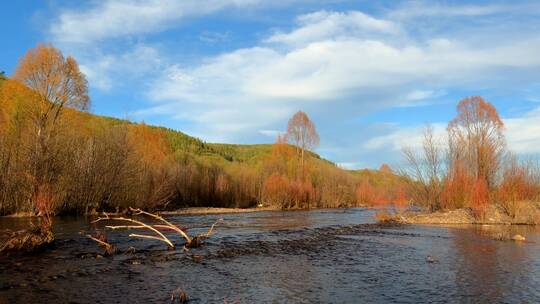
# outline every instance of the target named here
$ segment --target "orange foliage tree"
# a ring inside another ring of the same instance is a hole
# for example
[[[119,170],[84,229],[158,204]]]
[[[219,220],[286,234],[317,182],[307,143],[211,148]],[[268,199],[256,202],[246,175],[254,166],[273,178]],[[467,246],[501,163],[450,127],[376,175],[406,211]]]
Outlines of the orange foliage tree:
[[[39,96],[32,100],[36,103],[27,109],[34,124],[36,137],[36,143],[32,158],[34,168],[32,174],[34,181],[33,197],[34,201],[44,197],[52,197],[52,193],[41,193],[45,191],[54,191],[50,188],[56,181],[57,175],[52,173],[58,171],[61,164],[60,160],[55,158],[61,153],[51,150],[55,134],[51,130],[56,124],[64,108],[68,107],[80,110],[87,110],[89,103],[86,79],[79,69],[76,61],[71,57],[65,58],[60,51],[52,46],[39,44],[36,48],[29,50],[19,62],[15,71],[13,78],[32,90]],[[53,207],[45,209],[53,211]],[[47,200],[52,204],[52,200]]]
[[[484,179],[489,189],[495,187],[497,174],[500,168],[506,145],[503,133],[504,125],[495,108],[491,103],[487,102],[480,96],[472,96],[464,99],[460,101],[457,107],[458,114],[448,125],[450,161],[450,168],[456,162],[463,162],[465,167],[470,175],[477,179]]]
[[[444,180],[443,190],[441,196],[441,204],[443,208],[451,210],[466,207],[469,201],[471,184],[472,186],[475,181],[474,177],[470,175],[469,171],[465,169],[463,162],[459,161],[455,161],[450,168]]]
[[[534,168],[537,168],[532,162],[528,161],[521,163],[513,156],[509,156],[509,157],[505,164],[503,172],[503,179],[497,190],[496,195],[497,200],[505,210],[511,217],[516,217],[519,212],[519,207],[521,206],[523,201],[536,201],[539,197],[538,177],[534,173]]]
[[[138,170],[139,183],[134,185],[139,189],[144,189],[144,191],[133,191],[133,193],[140,193],[141,197],[135,198],[135,202],[145,202],[150,208],[154,209],[160,206],[168,204],[175,193],[174,177],[174,172],[170,170],[173,166],[170,146],[159,129],[151,128],[143,123],[130,126],[128,137],[128,142],[134,153],[131,154],[130,166]],[[224,180],[220,180],[220,186],[223,187]]]
[[[403,185],[399,185],[401,186],[398,186],[394,193],[393,200],[393,201],[395,208],[398,212],[402,212],[404,210],[408,207],[408,202],[409,202],[407,193],[405,188]]]
[[[278,173],[274,173],[268,177],[264,183],[263,190],[263,196],[265,201],[275,206],[279,206],[283,208],[287,208],[290,207],[291,200],[290,197],[289,183],[288,179],[282,176]]]
[[[379,167],[379,171],[383,172],[384,173],[393,173],[392,169],[391,168],[388,164],[382,164],[380,168]]]
[[[478,178],[473,184],[471,189],[470,206],[475,216],[483,219],[485,215],[485,212],[490,201],[488,187],[487,183],[485,179]]]
[[[364,179],[358,186],[356,190],[356,195],[357,203],[362,204],[371,205],[375,204],[377,197],[374,187],[371,185],[367,179]]]

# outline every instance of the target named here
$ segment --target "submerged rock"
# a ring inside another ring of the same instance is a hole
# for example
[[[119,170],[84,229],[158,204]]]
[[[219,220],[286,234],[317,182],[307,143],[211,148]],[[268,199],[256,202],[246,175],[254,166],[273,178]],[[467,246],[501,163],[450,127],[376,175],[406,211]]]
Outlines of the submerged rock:
[[[426,258],[426,262],[429,263],[436,263],[439,261],[436,258],[429,255]]]

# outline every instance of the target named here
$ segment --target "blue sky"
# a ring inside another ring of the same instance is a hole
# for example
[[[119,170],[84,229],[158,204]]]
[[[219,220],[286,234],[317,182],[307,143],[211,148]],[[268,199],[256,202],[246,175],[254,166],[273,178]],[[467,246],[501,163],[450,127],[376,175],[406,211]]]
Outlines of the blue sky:
[[[20,56],[40,42],[48,42],[76,58],[89,81],[93,112],[177,129],[211,142],[244,143],[272,143],[278,132],[285,130],[288,118],[299,109],[306,111],[316,124],[322,138],[317,153],[348,168],[377,167],[382,163],[400,164],[400,147],[418,145],[422,127],[429,122],[442,137],[446,123],[455,115],[455,105],[463,97],[479,94],[496,106],[505,122],[509,148],[521,155],[537,154],[540,149],[540,3],[533,1],[357,1],[260,0],[65,1],[12,1],[4,3],[0,18],[3,46],[0,50],[0,69],[11,75]]]

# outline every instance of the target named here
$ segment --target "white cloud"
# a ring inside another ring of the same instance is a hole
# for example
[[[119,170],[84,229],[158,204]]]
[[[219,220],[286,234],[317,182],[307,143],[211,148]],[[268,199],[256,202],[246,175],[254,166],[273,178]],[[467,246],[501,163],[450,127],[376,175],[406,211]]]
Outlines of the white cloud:
[[[86,10],[80,11],[68,10],[61,13],[56,23],[53,24],[50,30],[56,41],[72,43],[88,43],[108,38],[120,37],[126,35],[142,34],[159,31],[184,18],[200,16],[213,13],[220,10],[231,7],[248,7],[258,4],[261,0],[208,0],[204,1],[190,0],[127,0],[123,1],[113,0],[104,0],[93,4]]]
[[[506,132],[506,136],[509,148],[516,153],[521,154],[531,154],[540,153],[540,108],[536,108],[535,110],[531,111],[522,117],[516,118],[510,118],[504,120]]]
[[[540,76],[540,38],[530,24],[522,28],[516,21],[507,29],[492,24],[508,24],[494,16],[505,12],[535,14],[529,5],[447,5],[424,2],[410,2],[383,15],[370,15],[359,11],[337,12],[322,10],[298,16],[294,27],[287,31],[274,31],[254,45],[197,60],[195,64],[167,58],[156,49],[141,43],[126,53],[102,54],[98,52],[82,59],[82,69],[88,75],[91,85],[110,90],[117,81],[123,81],[124,76],[150,75],[145,92],[151,101],[150,105],[132,113],[140,117],[163,115],[173,119],[190,122],[188,132],[210,141],[238,142],[254,136],[270,136],[273,130],[283,127],[290,115],[300,109],[328,113],[329,121],[336,112],[346,119],[353,120],[378,109],[424,105],[436,102],[455,89],[473,89],[494,90],[500,87],[510,88],[532,82]],[[203,16],[231,8],[250,8],[268,4],[263,0],[155,1],[106,1],[93,3],[88,9],[81,11],[64,11],[50,30],[55,40],[71,46],[126,36],[142,35],[168,29],[191,17]],[[374,135],[362,134],[370,158],[382,157],[381,151],[389,148],[396,152],[403,144],[416,145],[421,141],[420,128],[407,128],[369,139]],[[540,146],[531,132],[537,132],[533,115],[527,117],[507,119],[509,144],[519,151],[533,151],[532,145]],[[228,39],[228,32],[202,32],[199,40],[210,42]],[[479,21],[478,16],[495,18],[485,25]],[[354,166],[355,161],[349,158],[343,161]],[[472,29],[467,21],[475,22]],[[368,156],[359,152],[358,157]],[[468,30],[474,31],[473,38]]]
[[[283,131],[275,130],[259,130],[259,133],[266,136],[273,138],[277,138],[277,136],[282,134],[284,133]]]
[[[224,98],[273,98],[275,103],[278,99],[329,100],[347,96],[356,91],[377,90],[419,83],[427,84],[444,82],[447,87],[486,80],[494,70],[501,69],[539,67],[540,57],[535,55],[535,50],[540,47],[540,41],[533,40],[517,44],[512,47],[493,47],[481,49],[448,41],[429,41],[426,45],[414,44],[403,47],[397,47],[380,41],[364,40],[351,38],[345,41],[320,41],[286,52],[275,49],[258,47],[247,49],[242,49],[210,59],[200,66],[182,70],[180,82],[177,73],[173,72],[174,76],[160,80],[155,87],[153,97],[157,99],[175,99],[183,101],[207,100],[213,96],[218,102]],[[427,92],[416,91],[403,99],[413,101],[428,98]],[[190,79],[189,84],[183,79]],[[396,99],[395,104],[402,103]]]
[[[342,107],[353,104],[347,111],[355,110],[359,113],[396,106],[415,106],[444,95],[445,90],[457,87],[491,86],[494,75],[509,77],[512,73],[540,68],[540,58],[535,50],[540,49],[540,38],[525,36],[510,44],[474,45],[451,38],[431,38],[424,41],[407,40],[398,44],[386,39],[365,38],[365,32],[377,33],[391,31],[397,28],[392,22],[376,19],[359,12],[333,13],[324,11],[297,17],[302,21],[299,26],[288,33],[275,34],[258,46],[236,50],[206,59],[199,65],[182,67],[172,66],[155,82],[149,94],[159,110],[165,103],[169,108],[175,104],[182,105],[177,107],[198,122],[221,126],[218,133],[213,127],[205,126],[208,136],[213,138],[228,131],[227,138],[236,138],[250,131],[263,129],[267,126],[282,122],[294,111],[315,105],[337,109],[336,103],[347,101]],[[370,20],[360,33],[346,29],[358,27],[358,18]],[[284,48],[280,45],[267,44],[267,41],[287,41],[297,40],[294,44]],[[226,107],[227,113],[212,114],[212,107]],[[324,24],[323,29],[319,34],[312,27],[318,28],[320,24]],[[419,85],[433,89],[413,89]]]
[[[353,36],[357,37],[361,36],[368,37],[373,35],[373,33],[382,34],[396,34],[400,32],[400,27],[392,21],[378,19],[358,11],[352,11],[343,13],[337,12],[320,11],[309,14],[303,15],[297,17],[298,28],[288,33],[277,33],[268,38],[265,42],[281,43],[297,45],[329,39],[347,38]]]
[[[377,150],[390,149],[394,151],[400,151],[406,147],[414,149],[418,149],[422,146],[424,130],[426,126],[422,126],[404,127],[394,126],[393,130],[386,134],[369,139],[364,145],[364,148],[371,150]],[[446,134],[446,124],[442,123],[434,123],[429,125],[432,127],[435,140],[440,143],[444,142]]]
[[[536,4],[523,3],[501,4],[475,5],[474,4],[458,5],[453,5],[424,1],[412,1],[406,3],[398,9],[391,11],[388,17],[399,19],[409,19],[423,17],[477,17],[497,14],[522,13],[533,12],[540,7]]]
[[[153,71],[160,69],[163,63],[159,51],[152,47],[142,44],[137,44],[128,52],[121,54],[113,54],[103,55],[98,49],[88,55],[92,58],[90,60],[82,55],[80,59],[80,69],[86,76],[91,86],[98,88],[104,91],[110,90],[113,86],[118,85],[130,79],[133,79]]]
[[[411,101],[422,100],[434,97],[435,96],[437,96],[437,93],[435,91],[431,90],[415,90],[407,94],[406,99]]]

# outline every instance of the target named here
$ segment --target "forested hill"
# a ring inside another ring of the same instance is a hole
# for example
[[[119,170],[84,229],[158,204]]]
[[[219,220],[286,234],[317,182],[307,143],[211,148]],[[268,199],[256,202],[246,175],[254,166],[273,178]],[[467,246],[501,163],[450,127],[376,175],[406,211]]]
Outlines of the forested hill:
[[[215,143],[209,143],[180,131],[164,127],[151,125],[147,125],[148,127],[156,130],[162,134],[174,152],[183,153],[188,153],[199,156],[218,159],[222,159],[230,162],[244,162],[253,164],[263,160],[271,153],[273,144],[237,144]],[[136,125],[139,124],[144,124],[144,122],[139,123],[131,121],[116,118],[85,113],[79,113],[82,115],[88,115],[93,116],[97,120],[102,120],[112,126],[126,124]],[[317,153],[309,152],[310,157],[332,164],[334,163],[321,157]]]
[[[347,207],[393,200],[398,192],[395,174],[383,173],[386,178],[381,179],[376,171],[347,171],[309,151],[302,158],[299,148],[287,143],[243,145],[209,143],[175,130],[92,114],[68,105],[61,107],[19,82],[1,77],[0,86],[0,214],[23,212],[43,213],[50,209],[55,213],[83,213],[102,210],[114,210],[130,207],[141,207],[149,210],[196,206],[231,207],[251,207],[260,204],[283,208],[330,207]],[[59,113],[55,117],[46,113]]]

